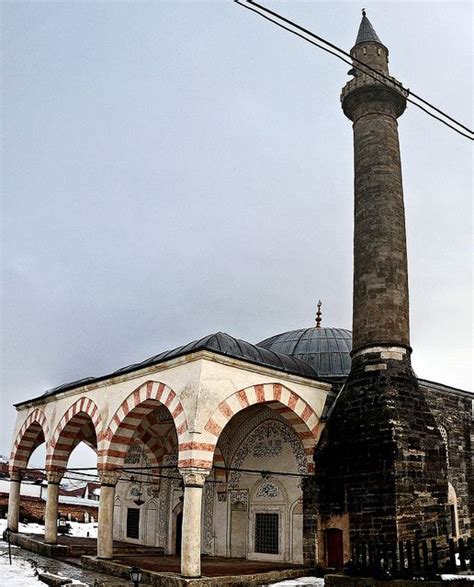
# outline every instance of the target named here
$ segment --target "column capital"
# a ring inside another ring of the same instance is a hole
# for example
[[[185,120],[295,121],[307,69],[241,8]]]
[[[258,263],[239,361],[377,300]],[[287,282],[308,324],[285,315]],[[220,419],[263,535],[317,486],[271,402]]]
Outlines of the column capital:
[[[183,478],[184,483],[185,487],[203,487],[207,476],[211,473],[211,469],[197,468],[179,468],[179,471]]]
[[[98,473],[101,485],[115,487],[120,477],[120,471],[110,470],[99,470]]]
[[[21,482],[22,479],[24,474],[24,471],[20,470],[13,470],[15,471],[10,470],[9,474],[10,478],[10,481],[17,482]]]
[[[63,470],[56,470],[52,471],[46,471],[46,476],[48,483],[48,484],[52,484],[59,485],[64,475],[65,471]]]

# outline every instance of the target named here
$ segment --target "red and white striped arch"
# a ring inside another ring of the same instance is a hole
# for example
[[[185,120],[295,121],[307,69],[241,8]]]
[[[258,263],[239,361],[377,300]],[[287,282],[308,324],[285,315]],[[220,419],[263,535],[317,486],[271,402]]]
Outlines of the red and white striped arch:
[[[53,436],[48,446],[48,450],[46,460],[46,465],[49,470],[64,470],[66,466],[71,453],[80,442],[84,442],[92,448],[97,449],[98,443],[102,435],[102,421],[99,410],[95,403],[89,397],[81,397],[68,408],[60,420],[53,434]]]
[[[9,466],[10,472],[15,472],[20,471],[26,467],[30,457],[34,450],[46,440],[49,436],[49,430],[46,418],[42,410],[37,407],[26,419],[19,431],[15,439],[10,458],[10,462]]]
[[[154,381],[150,381],[143,384],[128,396],[114,414],[105,434],[105,447],[100,453],[100,467],[105,470],[123,466],[128,449],[134,438],[147,429],[147,420],[158,406],[163,405],[168,408],[175,426],[178,438],[186,433],[188,427],[184,409],[175,392],[165,384]],[[157,443],[156,449],[161,444]]]
[[[221,432],[234,415],[246,408],[257,404],[266,403],[288,421],[298,435],[304,448],[308,463],[308,472],[314,472],[313,452],[319,437],[319,418],[308,403],[293,391],[280,384],[274,383],[255,385],[236,392],[221,402],[208,421],[205,428],[209,442],[188,448],[186,445],[180,446],[179,466],[204,466],[210,468],[213,461],[214,450]]]
[[[219,446],[216,446],[214,452],[213,467],[225,467],[225,461]],[[225,470],[221,468],[216,468],[214,471],[214,478],[216,482],[226,483],[227,479],[227,474]]]

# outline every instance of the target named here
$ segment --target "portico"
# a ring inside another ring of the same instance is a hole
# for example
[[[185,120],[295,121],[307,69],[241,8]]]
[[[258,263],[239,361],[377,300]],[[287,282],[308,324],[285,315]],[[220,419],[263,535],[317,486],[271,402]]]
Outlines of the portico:
[[[57,543],[58,484],[66,471],[70,454],[81,441],[95,449],[101,486],[99,509],[97,557],[103,560],[113,560],[113,539],[159,547],[171,555],[178,550],[172,536],[181,535],[181,574],[187,578],[201,575],[201,551],[212,555],[233,556],[291,563],[303,563],[303,522],[301,480],[314,472],[313,455],[322,427],[321,418],[325,407],[334,397],[330,384],[318,380],[313,370],[303,362],[263,350],[220,333],[104,377],[70,384],[18,405],[18,416],[10,469],[14,479],[20,479],[35,447],[45,441],[48,493],[45,520],[45,543],[52,545]],[[278,535],[277,553],[265,552],[265,538],[256,538],[256,524],[271,520]],[[14,482],[10,496],[10,528],[18,528],[18,498]],[[269,464],[273,457],[272,470],[287,475],[288,483],[274,475],[262,485],[264,471],[269,468],[258,462],[262,455]],[[260,443],[250,462],[245,455],[249,442]],[[240,546],[230,542],[230,535],[241,536]],[[254,435],[255,429],[262,429],[260,437]],[[254,472],[238,473],[240,467]],[[264,540],[263,549],[254,540]],[[242,530],[235,528],[240,519]],[[182,514],[177,517],[180,502]],[[233,445],[230,437],[238,438]]]

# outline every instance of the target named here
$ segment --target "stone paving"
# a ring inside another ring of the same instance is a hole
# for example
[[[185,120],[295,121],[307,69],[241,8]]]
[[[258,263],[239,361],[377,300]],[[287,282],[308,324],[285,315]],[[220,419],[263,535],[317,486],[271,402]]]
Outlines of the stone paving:
[[[60,536],[59,543],[70,548],[66,558],[52,558],[12,545],[13,556],[29,561],[40,569],[49,573],[66,577],[89,587],[127,587],[132,584],[117,576],[128,578],[128,569],[132,566],[139,566],[145,574],[144,581],[159,584],[189,584],[180,575],[180,556],[164,556],[156,548],[132,545],[128,543],[114,542],[114,561],[99,560],[95,556],[96,539],[68,536]],[[265,584],[293,576],[300,576],[309,572],[304,566],[264,561],[251,561],[244,559],[217,557],[202,555],[202,578],[198,582],[213,584],[235,583],[235,579],[246,577],[245,581],[241,580],[238,584],[262,585],[258,578],[266,576]],[[0,556],[7,556],[8,547],[5,542],[0,542]],[[27,536],[42,546],[44,537],[40,535]],[[95,554],[80,558],[87,551]],[[269,575],[260,575],[265,572]]]
[[[110,576],[96,572],[59,560],[45,557],[35,553],[16,547],[12,546],[12,557],[19,558],[29,561],[34,565],[50,573],[67,577],[90,587],[101,585],[112,587],[120,585],[128,585],[125,582],[117,583],[117,579]],[[0,556],[4,557],[8,557],[8,545],[4,542],[0,540]]]
[[[244,575],[250,575],[281,570],[298,569],[304,568],[301,565],[294,565],[286,563],[278,563],[266,561],[250,561],[245,559],[229,558],[228,557],[202,556],[201,563],[201,571],[203,576],[210,577]],[[124,565],[131,566],[137,566],[145,570],[156,572],[168,572],[180,574],[180,558],[175,556],[166,556],[154,557],[145,555],[128,554],[130,555],[114,557],[114,562]]]

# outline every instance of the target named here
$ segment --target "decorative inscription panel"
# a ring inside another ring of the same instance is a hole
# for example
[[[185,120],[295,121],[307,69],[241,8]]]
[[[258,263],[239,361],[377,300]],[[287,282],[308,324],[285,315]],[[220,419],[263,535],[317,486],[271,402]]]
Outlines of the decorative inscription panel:
[[[259,458],[265,458],[272,457],[281,456],[282,452],[282,442],[281,438],[272,438],[270,437],[258,442],[254,446],[252,453],[254,457]]]
[[[278,486],[268,482],[266,482],[259,486],[256,493],[256,498],[278,498],[280,493]]]
[[[282,448],[287,442],[296,460],[298,473],[307,474],[307,459],[301,442],[294,429],[289,426],[285,423],[274,420],[267,420],[261,424],[250,434],[246,438],[236,452],[231,466],[238,469],[248,455],[252,453],[257,445],[265,447],[270,446],[274,448],[279,445],[269,445],[269,440],[279,440]],[[229,487],[234,490],[238,487],[241,476],[241,471],[235,470],[230,474]]]

